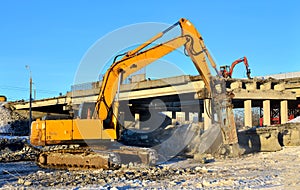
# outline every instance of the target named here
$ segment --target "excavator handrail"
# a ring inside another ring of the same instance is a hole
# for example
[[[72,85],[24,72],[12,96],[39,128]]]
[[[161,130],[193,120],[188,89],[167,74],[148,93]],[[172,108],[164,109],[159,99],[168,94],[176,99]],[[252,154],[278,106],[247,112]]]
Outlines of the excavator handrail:
[[[109,110],[112,106],[113,100],[116,93],[118,84],[117,82],[121,72],[124,79],[131,74],[177,49],[184,45],[185,49],[192,60],[196,68],[203,79],[206,86],[209,92],[211,91],[210,87],[211,73],[205,58],[207,58],[218,75],[219,73],[213,59],[205,45],[202,37],[191,22],[186,19],[182,18],[179,21],[162,32],[159,33],[135,49],[128,52],[119,60],[112,64],[104,76],[102,84],[96,105],[96,109],[99,120],[104,120],[107,118]],[[155,45],[148,49],[144,50],[144,49],[172,29],[178,25],[181,27],[181,35],[161,44]]]

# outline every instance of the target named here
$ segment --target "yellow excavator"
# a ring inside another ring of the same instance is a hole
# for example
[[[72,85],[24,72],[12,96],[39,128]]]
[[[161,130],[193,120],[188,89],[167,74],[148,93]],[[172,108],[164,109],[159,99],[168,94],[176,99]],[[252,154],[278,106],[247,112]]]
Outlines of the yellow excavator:
[[[0,95],[0,102],[4,102],[8,100],[7,99],[6,96]]]
[[[202,37],[191,22],[187,19],[181,18],[178,22],[158,34],[132,51],[129,51],[118,60],[115,59],[114,62],[107,71],[104,76],[100,92],[95,107],[95,113],[91,119],[78,118],[74,119],[44,120],[37,120],[32,123],[31,128],[30,140],[32,145],[44,147],[54,145],[62,145],[79,144],[82,146],[70,148],[70,146],[64,149],[44,149],[39,155],[37,161],[41,167],[52,168],[103,168],[108,169],[117,168],[128,158],[138,160],[145,164],[155,164],[157,157],[156,151],[150,148],[134,147],[123,146],[119,141],[121,133],[121,128],[118,122],[118,108],[119,104],[118,97],[118,92],[121,81],[133,73],[177,49],[183,46],[187,54],[191,59],[205,84],[208,93],[210,98],[214,98],[215,94],[221,94],[217,86],[221,84],[214,81],[207,62],[208,61],[218,74],[215,63],[205,45]],[[218,109],[214,108],[213,110],[226,111],[226,115],[224,119],[219,119],[219,126],[222,131],[223,144],[237,144],[237,139],[236,130],[230,101],[223,104],[225,97],[222,97],[213,104],[220,107]],[[153,42],[160,38],[176,26],[180,26],[181,30],[181,35],[158,45]]]

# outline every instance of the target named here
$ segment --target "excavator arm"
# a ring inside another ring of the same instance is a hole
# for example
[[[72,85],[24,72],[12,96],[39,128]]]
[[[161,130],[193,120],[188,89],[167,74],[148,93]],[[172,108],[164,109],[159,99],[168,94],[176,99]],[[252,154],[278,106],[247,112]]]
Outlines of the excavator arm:
[[[211,79],[211,75],[209,67],[207,63],[207,59],[218,74],[219,73],[216,68],[216,65],[205,45],[202,37],[189,20],[182,18],[176,23],[162,32],[161,32],[146,42],[135,49],[126,53],[120,60],[113,63],[104,76],[101,88],[96,105],[96,110],[100,120],[105,120],[108,116],[109,109],[111,108],[118,89],[118,82],[121,76],[124,78],[166,55],[184,45],[186,52],[193,62],[197,70],[201,76],[209,92],[211,91],[210,83]],[[161,37],[166,33],[178,25],[181,27],[181,35],[166,42],[151,47],[145,50],[145,48]]]
[[[231,75],[229,76],[232,76],[233,70],[236,65],[242,62],[244,62],[244,64],[246,68],[246,73],[248,78],[251,79],[250,74],[251,73],[249,68],[248,61],[246,57],[243,57],[233,62],[230,68],[229,74]]]

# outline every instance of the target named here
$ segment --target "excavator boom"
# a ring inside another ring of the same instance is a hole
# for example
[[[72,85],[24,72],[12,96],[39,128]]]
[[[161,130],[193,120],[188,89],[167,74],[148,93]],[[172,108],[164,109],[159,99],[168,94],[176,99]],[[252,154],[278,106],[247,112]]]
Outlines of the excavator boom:
[[[116,93],[118,88],[118,77],[122,74],[122,78],[126,78],[131,74],[137,71],[160,58],[168,54],[184,45],[188,55],[189,55],[202,78],[208,90],[211,91],[210,86],[210,80],[211,75],[210,70],[207,63],[206,58],[208,59],[211,65],[216,71],[216,73],[219,73],[216,68],[216,65],[212,57],[206,47],[203,38],[193,25],[186,19],[182,18],[176,23],[167,29],[160,33],[155,36],[134,50],[130,51],[120,60],[112,64],[104,76],[100,92],[97,100],[96,109],[99,119],[103,120],[107,118],[109,110],[111,107]],[[172,39],[166,42],[155,46],[145,50],[144,49],[156,40],[160,38],[169,31],[177,25],[181,26],[181,36]]]

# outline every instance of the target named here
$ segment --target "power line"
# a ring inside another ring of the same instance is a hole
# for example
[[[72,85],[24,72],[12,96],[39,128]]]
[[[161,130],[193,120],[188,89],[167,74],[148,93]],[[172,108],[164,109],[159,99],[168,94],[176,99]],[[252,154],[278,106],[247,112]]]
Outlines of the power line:
[[[10,90],[25,91],[29,91],[27,90],[29,89],[20,87],[8,86],[0,86],[0,89],[6,90]]]
[[[29,90],[28,88],[13,86],[4,85],[0,85],[0,90],[8,90],[21,91],[25,92]],[[55,94],[60,92],[58,91],[50,90],[42,89],[36,89],[35,88],[36,92],[43,94]]]

